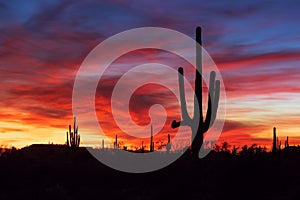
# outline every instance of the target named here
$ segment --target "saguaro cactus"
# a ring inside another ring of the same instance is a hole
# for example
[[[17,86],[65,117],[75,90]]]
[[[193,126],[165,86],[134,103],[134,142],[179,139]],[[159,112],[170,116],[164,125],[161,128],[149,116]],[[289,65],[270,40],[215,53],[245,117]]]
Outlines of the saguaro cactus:
[[[79,147],[80,141],[80,135],[78,133],[78,126],[76,124],[76,117],[74,117],[73,132],[71,130],[71,125],[69,125],[69,131],[67,131],[67,145],[72,148],[75,148]]]
[[[149,151],[152,152],[154,151],[154,147],[153,136],[153,128],[151,124],[150,140],[150,147]]]
[[[114,149],[118,149],[119,145],[118,147],[118,137],[116,133],[114,145]]]
[[[276,153],[277,149],[277,140],[276,131],[276,127],[273,127],[273,140],[272,153]]]
[[[287,135],[285,142],[285,148],[288,148],[289,146],[289,137]]]
[[[168,134],[168,141],[166,146],[166,150],[168,154],[169,153],[171,148],[171,145],[170,134]]]
[[[203,116],[202,99],[202,48],[201,31],[201,27],[196,27],[196,42],[201,45],[196,45],[196,73],[195,84],[194,107],[194,115],[192,119],[187,112],[186,103],[184,85],[184,81],[183,77],[184,73],[183,68],[179,68],[178,71],[179,87],[180,93],[181,109],[182,121],[176,122],[174,119],[171,125],[172,128],[176,128],[180,126],[190,126],[192,131],[192,139],[193,139],[191,147],[192,156],[195,158],[198,158],[198,154],[203,143],[203,139],[204,133],[208,131],[208,130],[215,121],[219,102],[220,92],[220,80],[215,80],[216,74],[213,70],[210,74],[210,82],[209,87],[207,111],[205,120]]]
[[[67,142],[66,140],[66,145],[69,146],[69,145],[68,132],[67,130],[66,135],[66,136]],[[70,129],[70,128],[69,127],[69,129]]]
[[[278,136],[277,139],[277,146],[278,144],[277,149],[278,152],[281,151],[281,140],[280,142]]]

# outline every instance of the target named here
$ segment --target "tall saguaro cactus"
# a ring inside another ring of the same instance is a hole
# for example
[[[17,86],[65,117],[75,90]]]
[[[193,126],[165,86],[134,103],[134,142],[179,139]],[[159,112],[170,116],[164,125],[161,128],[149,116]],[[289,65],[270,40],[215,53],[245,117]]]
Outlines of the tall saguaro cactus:
[[[75,148],[79,147],[80,141],[80,135],[78,133],[78,126],[76,124],[76,117],[74,117],[73,131],[72,133],[71,125],[69,125],[69,131],[67,133],[67,146],[72,147],[70,148]]]
[[[196,45],[196,73],[195,84],[194,107],[194,115],[192,119],[187,112],[186,103],[185,93],[184,86],[184,78],[183,80],[184,70],[180,67],[178,70],[179,87],[180,93],[181,109],[182,121],[177,122],[173,119],[171,126],[172,128],[176,128],[180,126],[190,126],[192,131],[192,139],[193,139],[191,147],[192,156],[195,158],[198,158],[198,154],[203,143],[203,138],[205,131],[206,133],[215,121],[218,107],[220,94],[220,80],[215,80],[216,74],[213,70],[210,74],[210,78],[207,110],[205,120],[203,116],[202,97],[203,99],[202,90],[202,46],[201,31],[201,27],[196,27],[196,42],[200,45]]]

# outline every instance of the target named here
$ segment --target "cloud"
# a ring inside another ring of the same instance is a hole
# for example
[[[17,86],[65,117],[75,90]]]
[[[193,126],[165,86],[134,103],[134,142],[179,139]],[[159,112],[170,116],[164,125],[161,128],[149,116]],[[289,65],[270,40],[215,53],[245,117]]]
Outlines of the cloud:
[[[234,69],[237,70],[246,66],[252,66],[262,64],[269,62],[287,61],[294,60],[298,60],[300,57],[300,52],[298,51],[292,51],[288,52],[286,51],[283,51],[279,52],[272,52],[260,54],[244,55],[237,55],[227,56],[223,55],[218,58],[216,55],[214,58],[214,60],[220,68],[222,70],[230,69],[230,70]],[[236,52],[240,51],[239,47],[236,51]],[[243,48],[247,48],[246,46]]]
[[[119,1],[91,1],[79,2],[52,1],[40,3],[35,1],[9,1],[0,3],[0,76],[1,82],[0,121],[12,122],[22,125],[31,124],[26,131],[33,133],[38,126],[63,132],[72,119],[72,89],[77,70],[85,57],[95,46],[108,37],[131,28],[150,26],[170,28],[180,31],[194,38],[196,26],[203,26],[203,44],[218,65],[223,77],[227,94],[228,110],[227,119],[221,139],[232,141],[236,144],[253,143],[251,142],[267,143],[266,131],[268,127],[260,124],[270,123],[281,115],[297,117],[298,113],[297,108],[298,97],[294,95],[299,93],[299,32],[298,23],[299,13],[296,5],[283,3],[269,5],[259,2],[237,3],[229,5],[225,2],[209,2],[205,3],[192,1],[185,2],[175,1],[171,3],[133,1],[126,3]],[[112,138],[117,134],[126,142],[140,146],[141,140],[127,136],[117,127],[111,114],[110,101],[111,93],[120,76],[133,67],[146,62],[158,62],[174,68],[184,67],[186,75],[193,85],[194,69],[186,61],[166,52],[148,49],[131,52],[118,58],[104,74],[99,83],[96,95],[96,106],[100,123]],[[176,135],[176,130],[170,129],[169,125],[172,119],[180,120],[179,102],[166,88],[148,85],[138,89],[132,98],[130,108],[132,117],[137,124],[144,125],[149,122],[148,110],[154,103],[161,103],[167,110],[168,118],[162,132],[156,136],[157,140],[166,140],[166,134]],[[287,132],[292,125],[291,117],[283,117],[279,121]],[[1,130],[7,134],[18,131],[8,128]],[[34,142],[36,137],[30,137],[27,141]],[[186,135],[188,139],[190,130],[186,130]],[[14,141],[10,139],[1,139],[1,141]],[[288,106],[284,107],[282,102],[287,102]],[[177,81],[172,87],[177,88]],[[297,133],[292,132],[295,139]],[[10,135],[11,139],[16,135]]]

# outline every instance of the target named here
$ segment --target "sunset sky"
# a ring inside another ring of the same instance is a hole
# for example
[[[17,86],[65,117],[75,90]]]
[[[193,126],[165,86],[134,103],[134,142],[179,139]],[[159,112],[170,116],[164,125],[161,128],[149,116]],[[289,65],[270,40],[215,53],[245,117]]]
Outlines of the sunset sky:
[[[288,135],[292,145],[300,144],[300,28],[299,24],[300,14],[300,4],[295,1],[256,1],[228,3],[223,2],[173,1],[169,4],[161,1],[100,1],[92,0],[76,2],[64,1],[13,1],[0,1],[0,118],[0,145],[21,147],[35,143],[47,143],[64,144],[68,126],[72,121],[72,90],[77,71],[84,59],[93,48],[107,38],[128,29],[153,26],[173,29],[194,38],[196,26],[201,26],[203,31],[203,46],[212,57],[221,73],[225,85],[227,100],[226,122],[219,142],[226,141],[233,145],[256,144],[270,146],[272,138],[272,128],[276,125],[281,141]],[[193,72],[185,61],[161,51],[150,49],[135,51],[122,56],[111,65],[99,82],[96,99],[97,116],[106,134],[113,137],[118,134],[121,141],[129,146],[139,146],[141,141],[122,134],[111,117],[110,98],[114,85],[124,72],[139,64],[150,62],[160,62],[176,69],[180,66],[186,67],[188,71]],[[145,85],[136,91],[130,104],[131,116],[138,125],[145,125],[149,123],[148,111],[151,105],[159,103],[165,106],[168,115],[167,122],[162,131],[156,136],[155,141],[166,141],[166,133],[175,134],[175,130],[170,130],[170,122],[174,119],[180,120],[179,104],[168,89],[157,85]],[[82,130],[79,123],[79,130],[85,145],[100,146],[101,142],[87,129]],[[193,84],[193,76],[189,79]]]

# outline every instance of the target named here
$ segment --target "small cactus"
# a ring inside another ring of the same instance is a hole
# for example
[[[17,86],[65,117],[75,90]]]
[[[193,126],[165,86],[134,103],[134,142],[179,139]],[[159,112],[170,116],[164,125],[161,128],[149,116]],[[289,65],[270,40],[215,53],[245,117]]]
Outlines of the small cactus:
[[[281,140],[280,142],[278,136],[277,138],[277,145],[278,143],[277,151],[281,151]]]
[[[114,149],[118,149],[119,145],[118,147],[118,137],[116,133],[114,145]]]
[[[141,153],[144,153],[145,151],[144,141],[142,141],[142,145],[140,151],[141,149]]]
[[[102,139],[102,149],[104,149],[104,139]]]
[[[153,136],[153,128],[151,124],[151,128],[150,139],[150,147],[149,151],[152,152],[154,151],[154,147]]]
[[[287,135],[285,143],[285,148],[288,148],[289,146],[289,137]]]
[[[168,142],[166,146],[166,150],[168,154],[169,153],[171,148],[170,134],[168,134]]]
[[[78,126],[76,124],[76,117],[74,117],[73,131],[72,133],[71,125],[69,125],[69,131],[67,131],[67,143],[66,141],[67,146],[71,147],[72,148],[78,148],[80,144],[80,135],[78,133]]]
[[[276,127],[273,127],[273,140],[272,153],[276,153],[277,151],[277,140],[276,131]]]

